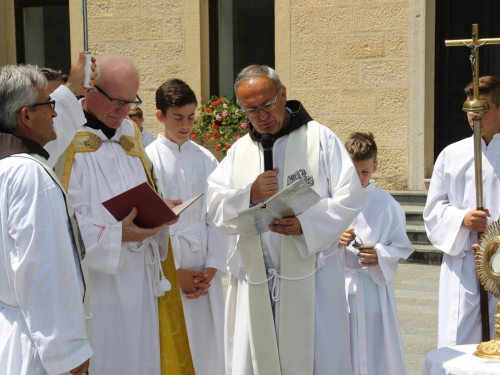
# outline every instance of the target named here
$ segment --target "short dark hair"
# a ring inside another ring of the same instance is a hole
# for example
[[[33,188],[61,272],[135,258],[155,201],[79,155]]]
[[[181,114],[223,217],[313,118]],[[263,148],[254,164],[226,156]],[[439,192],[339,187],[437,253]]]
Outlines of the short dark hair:
[[[66,75],[66,80],[61,70],[57,70],[45,67],[44,68],[40,68],[40,72],[44,75],[48,82],[49,81],[62,81],[66,82],[67,81],[67,77]]]
[[[493,76],[484,76],[479,78],[479,94],[488,96],[491,102],[495,104],[496,108],[500,106],[500,81],[497,77]],[[464,90],[468,98],[473,98],[473,82],[470,82],[465,88]]]
[[[156,92],[156,108],[162,111],[164,115],[170,107],[181,107],[185,105],[194,103],[197,107],[198,104],[196,96],[193,90],[184,81],[174,78],[168,80],[159,87]]]
[[[377,146],[374,137],[373,133],[354,132],[350,134],[345,146],[351,158],[356,161],[362,161],[374,158],[374,161],[377,161]]]

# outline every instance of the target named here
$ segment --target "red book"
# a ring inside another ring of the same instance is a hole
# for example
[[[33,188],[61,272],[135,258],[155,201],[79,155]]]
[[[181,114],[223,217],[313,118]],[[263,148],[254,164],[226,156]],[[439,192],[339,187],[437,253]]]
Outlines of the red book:
[[[102,203],[105,208],[114,216],[117,221],[122,221],[131,211],[136,206],[138,213],[133,223],[142,228],[153,228],[164,224],[173,220],[195,201],[204,194],[201,194],[171,209],[167,205],[159,195],[151,188],[147,182],[143,183],[116,196]]]

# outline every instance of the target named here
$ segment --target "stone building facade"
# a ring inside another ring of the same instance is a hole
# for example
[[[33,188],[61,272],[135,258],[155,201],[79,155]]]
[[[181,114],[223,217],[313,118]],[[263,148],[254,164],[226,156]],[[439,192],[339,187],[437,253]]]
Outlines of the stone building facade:
[[[430,177],[433,163],[434,53],[434,22],[435,0],[275,0],[275,66],[288,90],[289,98],[301,100],[314,118],[329,127],[344,141],[351,131],[370,131],[374,133],[379,147],[379,172],[375,175],[379,186],[392,190],[425,190],[425,179]],[[153,132],[158,132],[158,125],[154,117],[154,94],[157,87],[167,79],[174,76],[186,80],[200,97],[210,97],[209,62],[209,31],[208,0],[88,0],[89,50],[96,54],[117,53],[130,57],[137,65],[141,78],[140,95],[144,102],[143,108],[148,126]],[[12,26],[8,21],[14,0],[5,0],[0,9],[0,21],[7,37],[0,37],[0,64],[13,63]],[[81,7],[81,0],[69,0],[70,12],[72,61],[83,45]]]

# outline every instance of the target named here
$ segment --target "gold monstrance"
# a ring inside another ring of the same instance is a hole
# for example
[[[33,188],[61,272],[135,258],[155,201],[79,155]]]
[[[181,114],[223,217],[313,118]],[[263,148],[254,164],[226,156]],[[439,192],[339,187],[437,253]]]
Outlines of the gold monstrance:
[[[489,260],[494,259],[489,242],[493,237],[500,241],[500,231],[496,234],[500,227],[498,222],[489,227],[484,234],[478,232],[480,247],[476,259],[478,275],[480,282],[484,287],[479,287],[480,295],[482,330],[482,341],[474,355],[480,357],[492,359],[500,359],[500,303],[497,307],[498,314],[494,316],[499,323],[495,325],[496,335],[495,340],[489,341],[489,319],[487,291],[498,298],[500,291],[500,262],[494,262],[499,268],[494,272]],[[471,51],[470,58],[473,81],[473,99],[465,101],[462,109],[472,116],[474,127],[474,151],[476,198],[476,207],[483,211],[482,159],[481,140],[481,122],[483,113],[490,109],[487,101],[479,99],[479,61],[478,48],[487,44],[500,44],[500,38],[484,39],[479,39],[478,24],[472,24],[472,39],[445,41],[446,46],[467,46]],[[494,246],[496,253],[498,246]],[[492,276],[498,274],[498,278]],[[490,249],[486,253],[486,248]]]

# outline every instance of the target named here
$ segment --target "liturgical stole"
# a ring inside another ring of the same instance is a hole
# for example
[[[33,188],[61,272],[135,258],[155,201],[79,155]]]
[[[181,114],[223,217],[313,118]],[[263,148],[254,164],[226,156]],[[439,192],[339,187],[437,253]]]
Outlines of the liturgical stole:
[[[260,235],[247,239],[240,237],[238,247],[246,272],[248,283],[250,344],[254,373],[258,375],[280,374],[285,375],[312,375],[314,371],[315,313],[315,285],[316,255],[304,259],[299,252],[291,236],[281,235],[281,268],[279,276],[274,269],[269,276],[265,266]],[[285,151],[283,178],[283,187],[292,182],[287,182],[287,177],[296,175],[298,170],[305,171],[307,176],[312,177],[312,188],[317,192],[320,147],[319,123],[312,121],[289,134]],[[262,173],[261,166],[259,144],[247,136],[242,138],[236,151],[234,165],[234,183],[238,189],[253,183],[256,177]],[[279,337],[277,340],[268,282],[273,276],[280,279]]]

